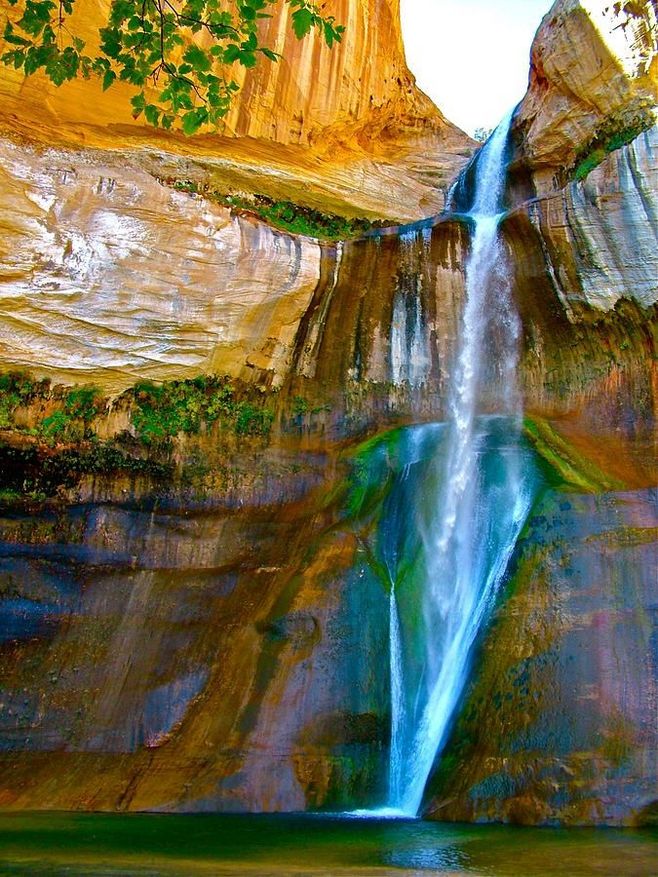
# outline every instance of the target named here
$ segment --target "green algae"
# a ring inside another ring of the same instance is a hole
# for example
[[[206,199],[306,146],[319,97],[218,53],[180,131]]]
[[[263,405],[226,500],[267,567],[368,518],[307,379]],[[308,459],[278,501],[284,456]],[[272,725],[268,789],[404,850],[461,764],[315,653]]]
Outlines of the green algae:
[[[578,491],[586,493],[596,493],[623,489],[625,485],[620,481],[609,476],[594,463],[578,451],[561,436],[546,419],[535,416],[524,419],[524,433],[543,462],[546,477],[551,486],[564,491]]]
[[[344,458],[350,466],[350,475],[345,507],[349,518],[366,517],[380,507],[392,484],[395,462],[398,455],[403,428],[398,428],[371,436],[344,454]]]

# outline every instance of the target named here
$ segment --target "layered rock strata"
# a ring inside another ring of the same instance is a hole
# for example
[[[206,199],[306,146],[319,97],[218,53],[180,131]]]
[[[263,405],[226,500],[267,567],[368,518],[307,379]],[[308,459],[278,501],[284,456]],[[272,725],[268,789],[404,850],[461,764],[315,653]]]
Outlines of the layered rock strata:
[[[160,510],[133,504],[127,491],[120,502],[79,504],[59,511],[2,518],[2,702],[0,709],[3,772],[0,805],[5,808],[254,811],[300,810],[320,806],[342,809],[383,783],[388,688],[385,678],[373,679],[372,667],[387,659],[381,633],[386,617],[382,586],[365,565],[359,532],[348,519],[341,471],[324,458],[256,450],[241,457],[241,489],[236,505],[194,511],[192,504]]]
[[[299,393],[345,410],[379,387],[394,409],[412,395],[421,412],[440,414],[463,297],[463,268],[468,246],[465,224],[444,219],[399,232],[375,233],[360,240],[331,246],[277,232],[249,217],[237,216],[201,197],[173,191],[143,172],[79,159],[70,153],[21,150],[5,143],[2,193],[5,230],[0,298],[2,357],[5,368],[28,366],[56,382],[94,383],[107,394],[116,393],[140,379],[184,378],[203,372],[225,373],[269,388],[289,384]],[[586,180],[516,209],[504,223],[525,330],[524,372],[526,397],[530,407],[566,409],[570,392],[584,390],[589,375],[608,376],[627,359],[646,371],[651,322],[640,325],[658,299],[657,225],[658,139],[655,128],[608,157]],[[624,339],[624,308],[632,321]],[[583,358],[581,345],[591,343],[591,355]]]
[[[25,79],[21,73],[5,67],[0,82],[0,111],[4,132],[51,145],[109,149],[120,154],[122,161],[141,161],[153,169],[164,162],[174,166],[173,175],[192,174],[215,185],[295,200],[303,193],[305,203],[344,212],[386,217],[394,203],[398,220],[416,219],[441,209],[446,188],[475,145],[464,133],[447,121],[418,88],[406,65],[400,29],[398,0],[331,0],[322,10],[347,26],[343,42],[329,49],[317,33],[298,42],[290,26],[291,7],[281,2],[272,7],[273,16],[262,23],[261,40],[283,56],[278,64],[262,58],[253,70],[230,69],[241,86],[222,131],[190,138],[157,130],[132,117],[130,88],[121,83],[102,93],[100,81],[78,79],[57,88],[41,73]],[[104,0],[78,0],[69,28],[95,46],[110,5]]]

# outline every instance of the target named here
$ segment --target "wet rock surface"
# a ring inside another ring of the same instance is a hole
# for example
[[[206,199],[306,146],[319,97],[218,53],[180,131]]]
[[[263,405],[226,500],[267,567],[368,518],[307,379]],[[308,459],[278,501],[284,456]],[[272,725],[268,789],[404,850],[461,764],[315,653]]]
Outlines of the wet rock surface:
[[[518,550],[507,591],[475,663],[471,685],[435,777],[427,812],[436,819],[576,824],[634,824],[654,799],[658,772],[655,713],[658,673],[658,638],[655,572],[658,562],[658,494],[653,490],[588,496],[548,492],[536,506]]]

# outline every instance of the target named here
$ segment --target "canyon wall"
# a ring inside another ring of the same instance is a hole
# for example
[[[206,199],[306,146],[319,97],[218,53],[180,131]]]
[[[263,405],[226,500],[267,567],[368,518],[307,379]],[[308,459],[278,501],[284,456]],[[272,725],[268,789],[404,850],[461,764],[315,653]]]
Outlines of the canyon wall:
[[[269,317],[288,300],[304,314],[295,333],[282,336],[280,365],[263,361],[257,382],[265,390],[284,379],[273,399],[281,412],[270,438],[229,439],[220,430],[176,440],[174,481],[161,485],[105,470],[57,485],[57,499],[8,507],[1,521],[3,606],[2,806],[13,808],[289,810],[377,805],[386,797],[390,695],[387,668],[388,610],[386,578],[372,546],[397,465],[394,444],[348,449],[355,433],[395,423],[442,417],[463,294],[463,266],[468,250],[467,224],[448,219],[404,232],[373,235],[323,251],[310,241],[298,244],[318,286],[282,288]],[[633,270],[635,249],[627,243],[634,227],[652,233],[637,209],[655,190],[655,130],[611,156],[585,181],[512,212],[503,225],[524,328],[522,371],[531,439],[543,477],[535,511],[515,554],[515,572],[475,668],[471,690],[426,806],[433,817],[615,823],[632,821],[650,801],[656,770],[650,718],[655,688],[651,572],[655,565],[655,495],[656,327],[650,263]],[[144,197],[154,197],[161,221],[170,198],[203,229],[207,210],[201,199],[153,184],[141,192],[139,222],[148,221]],[[165,353],[143,369],[89,372],[110,391],[139,375],[176,375]],[[252,240],[265,240],[267,258],[247,265],[262,272],[275,255],[292,260],[292,239],[264,230]],[[235,375],[252,375],[240,337],[223,366]],[[499,697],[521,724],[510,724],[488,698],[492,677]],[[122,310],[124,337],[140,338],[140,316]],[[159,349],[174,349],[182,320],[172,321]],[[251,325],[246,287],[233,326]],[[255,233],[250,222],[226,218],[231,235]],[[78,193],[67,215],[88,222],[85,203]],[[92,178],[80,177],[94,206],[100,197],[92,168]],[[214,252],[217,240],[201,232],[196,252]],[[48,366],[54,343],[41,368],[61,381],[68,373]],[[35,466],[13,449],[8,465]],[[605,657],[613,647],[626,656],[619,667]],[[51,465],[58,448],[44,448],[41,466]],[[214,268],[215,278],[231,277],[228,261]],[[51,255],[51,276],[68,277]],[[114,355],[136,357],[123,341]],[[120,180],[112,190],[123,199],[129,190]],[[147,270],[124,276],[138,284]],[[79,329],[67,344],[82,343]]]
[[[443,217],[413,228],[372,233],[358,240],[331,245],[273,230],[252,217],[238,215],[200,196],[172,190],[143,171],[82,158],[66,152],[22,149],[5,143],[2,196],[5,228],[0,298],[2,357],[5,368],[29,367],[57,382],[93,383],[110,396],[143,379],[189,378],[201,372],[226,374],[268,388],[286,385],[310,399],[330,400],[338,415],[358,407],[360,397],[381,393],[404,414],[412,400],[418,414],[441,414],[463,297],[463,269],[468,250],[467,223]],[[599,384],[619,367],[651,372],[656,366],[647,356],[654,307],[657,300],[658,137],[655,127],[607,157],[585,180],[518,207],[505,220],[510,269],[517,271],[517,294],[526,334],[523,368],[527,406],[532,410],[577,408],[595,375]]]
[[[276,64],[263,57],[252,70],[237,65],[230,70],[240,86],[224,125],[217,131],[189,138],[155,128],[133,117],[129,99],[135,91],[122,82],[103,92],[99,80],[78,78],[58,88],[40,72],[25,79],[21,72],[5,67],[0,82],[1,132],[52,146],[71,146],[112,150],[122,163],[140,164],[156,172],[168,163],[170,175],[206,179],[224,191],[236,189],[310,203],[326,210],[409,220],[440,211],[447,186],[473,149],[473,141],[451,124],[418,88],[406,65],[401,35],[398,0],[330,0],[322,11],[347,27],[343,41],[330,49],[316,32],[299,42],[291,30],[289,5],[279,2],[261,26],[261,39],[284,57]],[[98,28],[104,26],[110,5],[105,0],[77,0],[69,29],[86,40],[90,50],[98,44]]]
[[[339,810],[381,804],[386,795],[391,693],[388,678],[388,582],[375,546],[379,524],[401,463],[392,426],[443,418],[464,297],[464,267],[470,248],[469,218],[431,215],[414,226],[372,231],[357,240],[323,243],[273,230],[252,216],[174,187],[176,180],[229,178],[234,186],[267,179],[262,168],[249,171],[271,149],[277,193],[299,189],[300,179],[312,182],[312,197],[332,207],[386,204],[414,216],[437,211],[442,193],[429,194],[433,169],[411,167],[414,143],[441,143],[444,123],[405,78],[395,3],[373,3],[342,52],[296,43],[293,68],[308,79],[319,64],[341,87],[306,91],[303,120],[294,126],[293,97],[299,92],[283,66],[246,82],[224,138],[162,139],[112,112],[111,106],[71,108],[64,94],[2,84],[5,118],[22,133],[32,101],[46,101],[33,144],[6,142],[2,147],[0,362],[4,370],[28,367],[55,384],[94,384],[110,404],[89,415],[77,439],[57,440],[43,422],[66,408],[66,390],[46,390],[31,401],[1,399],[0,457],[6,472],[0,496],[0,807],[158,810]],[[656,413],[658,409],[658,130],[652,126],[606,156],[584,178],[567,181],[554,171],[573,161],[605,116],[650,95],[654,65],[646,58],[654,5],[625,4],[623,37],[637,52],[611,67],[588,6],[563,1],[546,17],[534,49],[530,89],[515,129],[513,192],[527,195],[502,221],[509,268],[523,325],[519,365],[527,418],[526,433],[540,476],[534,509],[517,547],[491,630],[481,641],[464,705],[426,796],[426,814],[445,819],[500,819],[520,822],[633,823],[655,802],[657,638],[653,586],[656,559]],[[221,419],[181,430],[167,442],[139,439],[140,380],[189,380],[203,373],[224,375],[250,395],[248,405]],[[391,79],[363,90],[356,78],[338,77],[376,42]],[[253,397],[272,415],[271,431],[248,432],[238,412],[253,416]],[[348,170],[335,179],[331,159],[318,163],[323,137]],[[490,374],[481,399],[482,410],[495,411],[496,374]],[[336,14],[358,22],[363,4],[336,3]],[[271,130],[259,108],[278,97]],[[576,67],[576,44],[588,64]],[[360,174],[365,187],[349,194]]]
[[[525,167],[531,169],[537,190],[544,193],[564,181],[563,172],[573,166],[579,152],[607,126],[609,134],[636,126],[645,113],[658,102],[658,10],[653,0],[609,3],[605,0],[557,0],[544,18],[532,46],[528,90],[518,109],[514,122],[519,158]]]

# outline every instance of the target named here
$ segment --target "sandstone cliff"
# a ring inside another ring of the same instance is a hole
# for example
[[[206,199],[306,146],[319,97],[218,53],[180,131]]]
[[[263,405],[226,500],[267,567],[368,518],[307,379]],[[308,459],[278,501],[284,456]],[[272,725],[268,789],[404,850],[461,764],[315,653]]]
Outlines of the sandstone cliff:
[[[239,217],[199,197],[170,189],[145,172],[123,167],[110,155],[95,159],[76,154],[17,147],[3,142],[0,202],[5,221],[0,253],[2,260],[0,307],[2,313],[1,354],[5,364],[26,367],[68,383],[93,381],[110,392],[120,391],[140,378],[168,379],[190,377],[205,371],[251,376],[257,382],[268,373],[267,384],[280,383],[289,365],[296,330],[316,287],[320,269],[320,245],[312,240],[287,236],[251,219]]]
[[[406,66],[400,28],[398,0],[331,0],[323,9],[347,27],[343,42],[330,50],[316,34],[298,42],[290,28],[290,7],[282,3],[275,6],[274,16],[263,24],[262,39],[284,56],[276,65],[263,58],[253,70],[235,70],[241,87],[223,129],[215,135],[198,136],[192,139],[155,130],[131,115],[129,88],[120,83],[103,93],[98,80],[76,80],[57,88],[41,74],[27,78],[6,67],[0,80],[0,114],[5,132],[51,145],[99,147],[121,153],[122,161],[144,160],[149,167],[163,160],[162,152],[178,157],[178,176],[185,176],[185,160],[191,160],[200,176],[226,186],[294,200],[302,199],[328,209],[408,220],[439,211],[447,186],[472,150],[472,140],[450,123],[419,89]],[[78,0],[70,27],[93,45],[108,9],[106,0]]]
[[[653,1],[609,3],[605,0],[557,0],[542,22],[532,47],[529,86],[515,119],[519,153],[524,164],[531,169],[540,193],[554,187],[558,177],[573,164],[578,154],[608,124],[610,134],[633,127],[658,101],[658,12]]]

